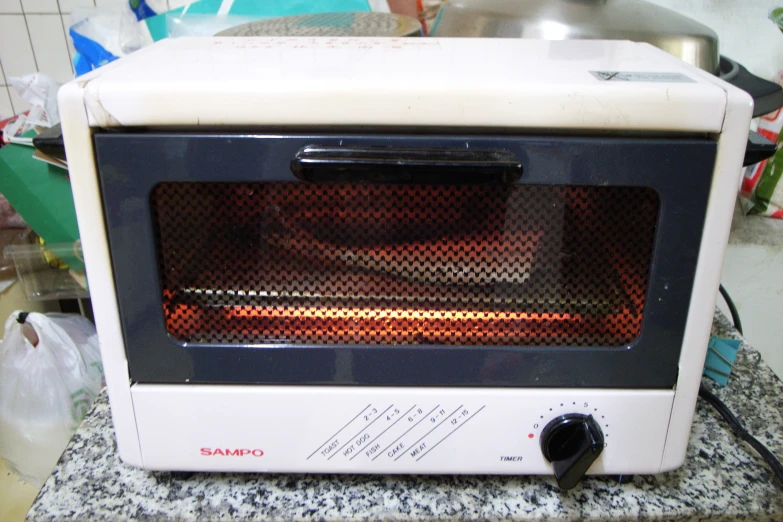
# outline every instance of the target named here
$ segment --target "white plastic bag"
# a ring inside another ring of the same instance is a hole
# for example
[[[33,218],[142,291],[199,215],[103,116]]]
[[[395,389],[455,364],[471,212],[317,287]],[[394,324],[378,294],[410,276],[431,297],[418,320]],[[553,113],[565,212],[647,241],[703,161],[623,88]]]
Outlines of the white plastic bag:
[[[17,321],[20,311],[14,311],[5,323],[5,337],[0,348],[0,457],[26,481],[38,486],[42,485],[103,385],[103,371],[95,327],[86,319],[78,315],[29,313],[26,317],[27,328],[32,327],[34,334],[25,336],[23,325]],[[34,347],[28,337],[34,340],[37,334],[38,343]]]
[[[107,63],[131,53],[152,42],[145,24],[138,21],[129,5],[127,1],[108,8],[82,7],[72,10],[68,33],[74,50],[73,63],[77,77]]]
[[[45,74],[39,73],[35,73],[20,77],[8,77],[8,84],[14,88],[22,99],[30,105],[31,109],[28,114],[27,118],[29,126],[52,127],[60,122],[58,113],[57,96],[59,86],[54,79]]]

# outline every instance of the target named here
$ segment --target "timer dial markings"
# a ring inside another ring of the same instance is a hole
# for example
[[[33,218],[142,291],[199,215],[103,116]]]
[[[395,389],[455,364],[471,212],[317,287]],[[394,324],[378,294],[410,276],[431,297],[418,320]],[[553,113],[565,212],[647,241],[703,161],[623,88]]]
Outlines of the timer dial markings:
[[[537,433],[539,436],[544,425],[548,422],[544,419],[551,418],[550,415],[560,415],[574,413],[584,411],[584,415],[592,415],[598,424],[602,429],[604,437],[608,437],[607,428],[609,428],[608,420],[599,412],[599,408],[597,408],[591,403],[579,401],[570,402],[554,404],[554,408],[548,408],[548,415],[540,415],[534,423],[532,432],[528,434],[528,439],[534,439]],[[604,447],[609,446],[605,439]]]

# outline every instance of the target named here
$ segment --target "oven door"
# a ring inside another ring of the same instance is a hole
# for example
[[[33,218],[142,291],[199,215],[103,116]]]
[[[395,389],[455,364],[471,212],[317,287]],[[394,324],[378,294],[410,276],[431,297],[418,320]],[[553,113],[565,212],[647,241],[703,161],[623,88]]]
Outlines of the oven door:
[[[366,385],[670,388],[675,384],[717,145],[709,139],[479,135],[437,135],[103,132],[94,136],[117,294],[132,382],[152,383],[258,383]]]

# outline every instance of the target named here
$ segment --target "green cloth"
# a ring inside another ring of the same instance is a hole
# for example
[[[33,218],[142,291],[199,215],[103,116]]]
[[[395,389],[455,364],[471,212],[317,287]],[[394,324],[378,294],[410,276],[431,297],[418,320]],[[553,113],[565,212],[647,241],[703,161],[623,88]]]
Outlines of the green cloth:
[[[48,243],[73,242],[79,239],[79,233],[70,183],[66,171],[33,158],[34,148],[13,143],[0,148],[0,191],[34,231]],[[63,261],[76,270],[83,270],[83,265],[74,255]]]

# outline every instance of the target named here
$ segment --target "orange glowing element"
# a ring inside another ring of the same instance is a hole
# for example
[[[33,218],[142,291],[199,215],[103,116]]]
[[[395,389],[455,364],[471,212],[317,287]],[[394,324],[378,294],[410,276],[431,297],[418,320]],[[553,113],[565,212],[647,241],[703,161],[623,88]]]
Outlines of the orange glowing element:
[[[527,320],[531,319],[557,321],[574,319],[577,314],[559,313],[538,313],[532,314],[521,312],[508,312],[451,310],[437,311],[422,309],[415,310],[395,309],[335,309],[315,307],[297,307],[271,308],[249,307],[232,307],[226,309],[227,318],[235,317],[248,318],[271,318],[275,317],[288,318],[387,320],[422,321],[502,321]]]

